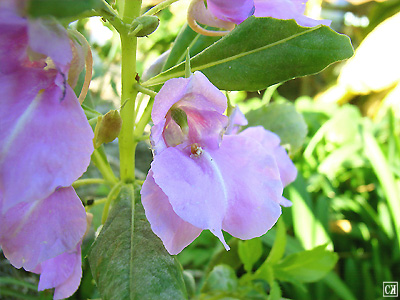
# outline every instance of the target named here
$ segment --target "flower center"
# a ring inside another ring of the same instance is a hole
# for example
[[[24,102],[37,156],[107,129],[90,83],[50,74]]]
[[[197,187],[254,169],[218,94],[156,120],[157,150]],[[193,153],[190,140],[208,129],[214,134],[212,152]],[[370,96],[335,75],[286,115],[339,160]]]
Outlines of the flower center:
[[[192,158],[196,158],[200,157],[203,153],[203,149],[200,147],[198,143],[194,143],[192,144],[191,145],[191,153],[190,157]]]

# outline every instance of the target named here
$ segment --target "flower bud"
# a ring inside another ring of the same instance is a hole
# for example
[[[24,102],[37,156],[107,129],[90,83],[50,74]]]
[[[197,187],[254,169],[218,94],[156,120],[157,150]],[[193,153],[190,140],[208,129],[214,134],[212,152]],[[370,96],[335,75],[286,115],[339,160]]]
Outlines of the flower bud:
[[[132,23],[130,33],[135,32],[135,31],[141,24],[142,28],[135,33],[135,36],[139,37],[143,37],[148,35],[155,31],[159,25],[159,21],[158,17],[154,16],[150,16],[144,15],[135,19]]]
[[[100,147],[103,143],[107,143],[111,142],[116,138],[117,138],[121,129],[122,124],[122,120],[118,111],[119,110],[112,110],[103,116],[99,116],[95,129],[94,137],[93,142],[95,148]]]

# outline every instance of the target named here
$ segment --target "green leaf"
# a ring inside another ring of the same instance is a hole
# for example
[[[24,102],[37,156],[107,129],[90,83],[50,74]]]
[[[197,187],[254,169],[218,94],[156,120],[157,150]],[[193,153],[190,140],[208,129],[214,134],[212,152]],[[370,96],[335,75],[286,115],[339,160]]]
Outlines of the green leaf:
[[[261,90],[273,84],[289,80],[296,77],[312,74],[319,72],[334,62],[346,59],[352,56],[353,50],[348,37],[337,33],[325,26],[320,26],[309,28],[298,26],[294,20],[280,20],[269,18],[259,18],[251,17],[235,28],[232,32],[191,59],[192,71],[202,71],[214,85],[223,90],[247,90],[252,91]],[[184,63],[176,66],[147,81],[142,85],[149,86],[159,85],[172,78],[184,76]]]
[[[398,187],[396,183],[395,177],[389,166],[388,161],[381,149],[377,141],[365,124],[362,128],[362,136],[364,144],[364,150],[366,156],[370,162],[373,169],[381,185],[390,211],[397,236],[397,244],[400,250],[400,200],[399,191]]]
[[[152,232],[149,224],[145,217],[140,201],[135,202],[133,185],[124,185],[121,189],[120,195],[116,201],[103,228],[95,241],[89,254],[89,261],[93,276],[96,281],[103,300],[126,299],[187,299],[186,291],[181,267],[175,258],[170,256],[165,249],[160,239]]]
[[[215,37],[205,36],[195,32],[186,24],[181,30],[174,43],[170,53],[163,67],[163,71],[164,71],[180,63],[185,59],[187,48],[189,48],[190,57],[194,56],[221,38],[219,37]]]
[[[292,208],[293,226],[295,235],[301,242],[305,249],[310,249],[321,243],[329,243],[331,249],[332,245],[332,242],[328,234],[320,220],[317,217],[314,212],[314,206],[310,194],[307,190],[307,183],[300,172],[295,181],[289,186],[286,189],[288,196],[287,198],[291,200],[293,204]]]
[[[285,224],[282,218],[280,218],[277,223],[277,227],[276,225],[277,230],[276,237],[272,248],[266,260],[267,263],[274,264],[278,262],[283,256],[285,252],[286,244],[286,229]]]
[[[274,265],[274,273],[277,279],[283,281],[298,282],[303,283],[316,281],[324,277],[328,272],[332,270],[338,260],[338,256],[336,253],[325,250],[326,245],[321,245],[311,250],[299,252],[288,256],[278,264]]]
[[[259,260],[262,254],[262,249],[263,251],[262,244],[260,238],[255,238],[249,240],[243,241],[239,241],[238,253],[241,261],[243,262],[246,272],[251,272],[254,264]]]
[[[289,103],[273,103],[259,109],[250,111],[245,115],[249,122],[248,127],[253,126],[261,125],[266,129],[275,133],[279,136],[283,145],[287,144],[290,145],[290,150],[293,154],[300,149],[304,142],[307,132],[307,126],[302,115],[297,112],[293,104]]]
[[[224,291],[229,292],[234,292],[237,288],[238,284],[238,280],[234,270],[230,266],[226,265],[217,265],[209,274],[207,277],[203,287],[202,288],[202,292]]]
[[[279,285],[277,281],[273,281],[272,285],[271,283],[271,288],[270,293],[268,299],[269,300],[278,300],[282,299],[282,292]]]
[[[33,17],[41,17],[50,15],[59,18],[73,17],[78,15],[86,11],[100,7],[102,5],[101,1],[97,0],[30,0],[28,6],[28,14]]]

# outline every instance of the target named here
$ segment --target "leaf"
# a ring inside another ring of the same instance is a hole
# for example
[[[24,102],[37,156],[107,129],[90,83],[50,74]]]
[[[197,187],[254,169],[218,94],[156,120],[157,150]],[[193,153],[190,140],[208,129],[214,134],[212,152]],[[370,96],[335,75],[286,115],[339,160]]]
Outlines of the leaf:
[[[73,17],[78,15],[88,10],[95,9],[102,5],[101,1],[97,0],[49,0],[30,0],[28,6],[28,14],[33,17],[40,17],[50,15],[59,18]]]
[[[332,270],[338,260],[338,256],[336,253],[325,250],[326,245],[321,245],[311,250],[299,252],[288,256],[278,264],[274,265],[274,273],[277,279],[283,281],[298,282],[302,283],[309,282],[314,282],[324,277],[328,272]]]
[[[164,71],[180,63],[185,59],[186,55],[187,48],[189,48],[190,56],[191,58],[203,50],[207,47],[211,45],[221,37],[215,37],[205,36],[195,32],[186,24],[181,30],[174,43],[170,53],[163,67],[163,71]]]
[[[286,189],[288,196],[287,198],[291,200],[293,204],[292,208],[293,226],[295,235],[301,242],[305,249],[311,249],[321,242],[320,239],[327,243],[332,247],[332,242],[322,223],[317,217],[314,212],[314,206],[310,195],[307,189],[307,184],[301,173],[297,175],[296,180],[289,186]]]
[[[273,84],[289,80],[296,77],[312,74],[319,72],[334,62],[346,59],[352,56],[353,50],[348,37],[337,33],[325,26],[319,26],[311,28],[301,27],[293,20],[280,20],[269,18],[260,18],[250,17],[235,28],[232,32],[191,59],[192,71],[202,71],[214,85],[223,90],[245,90],[252,91],[261,90]],[[184,63],[170,69],[143,83],[144,86],[152,86],[164,83],[168,79],[184,76]]]
[[[239,241],[239,245],[238,252],[240,259],[243,262],[246,272],[251,272],[254,264],[259,260],[262,254],[262,249],[263,251],[261,239],[257,238],[256,238],[244,241]]]
[[[271,283],[271,288],[270,293],[268,299],[269,300],[278,300],[282,299],[282,292],[278,283],[279,282],[273,281],[272,285]]]
[[[270,264],[274,264],[278,262],[283,256],[285,252],[286,244],[286,229],[285,224],[282,218],[280,218],[277,223],[277,231],[275,240],[272,248],[266,260],[266,262]]]
[[[293,104],[289,103],[273,103],[259,109],[250,111],[245,115],[248,120],[248,127],[261,125],[266,129],[275,133],[279,136],[283,145],[288,144],[290,145],[290,151],[293,153],[297,152],[303,144],[307,133],[307,126],[302,115],[297,112]]]
[[[387,203],[388,207],[390,211],[397,236],[397,244],[400,249],[400,200],[399,191],[398,187],[396,183],[395,177],[389,166],[388,161],[385,156],[381,149],[379,144],[366,125],[365,124],[362,128],[361,132],[364,144],[364,150],[366,156],[370,162],[373,169],[382,187]]]
[[[121,189],[120,195],[116,201],[102,230],[95,241],[89,254],[89,261],[93,276],[101,293],[103,300],[126,299],[172,299],[187,299],[186,291],[181,268],[176,259],[168,254],[159,238],[152,232],[149,224],[145,217],[143,208],[140,201],[136,201],[134,212],[131,206],[135,203],[133,185],[124,185]]]
[[[234,292],[236,289],[238,284],[238,280],[234,270],[230,266],[226,265],[217,265],[209,274],[207,277],[203,287],[202,288],[202,292],[224,291],[229,292]]]

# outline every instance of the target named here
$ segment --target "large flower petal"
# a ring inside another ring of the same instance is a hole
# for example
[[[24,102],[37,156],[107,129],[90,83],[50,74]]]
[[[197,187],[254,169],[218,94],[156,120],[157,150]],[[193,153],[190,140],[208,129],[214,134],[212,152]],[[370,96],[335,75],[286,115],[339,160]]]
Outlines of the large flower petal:
[[[46,198],[59,186],[70,186],[75,180],[81,176],[88,166],[93,148],[92,141],[93,133],[74,93],[67,84],[63,90],[54,85],[44,90],[38,90],[46,87],[48,78],[39,72],[21,72],[2,77],[0,81],[0,92],[3,96],[0,113],[0,126],[2,130],[0,134],[0,188],[3,194],[3,212],[21,202],[26,202]],[[25,81],[26,85],[20,86],[19,82]]]
[[[40,291],[47,289],[55,288],[54,295],[54,300],[67,298],[70,296],[78,289],[82,275],[81,260],[81,243],[79,243],[73,251],[64,253],[56,257],[42,263],[40,269],[40,279],[38,289]]]
[[[22,61],[26,55],[26,47],[28,38],[27,34],[27,30],[26,26],[27,22],[23,17],[16,16],[14,12],[6,8],[2,8],[0,11],[0,46],[0,75],[1,73],[5,74],[11,72],[17,68]]]
[[[48,198],[34,202],[26,203],[21,203],[8,210],[4,215],[0,216],[0,245],[5,255],[16,268],[23,267],[29,271],[34,270],[40,263],[53,258],[76,247],[84,235],[87,226],[85,210],[79,198],[71,187],[58,189]],[[0,207],[2,202],[0,197]]]
[[[201,155],[197,156],[190,155],[190,149],[179,149],[179,147],[168,148],[156,156],[152,164],[153,177],[156,183],[166,195],[173,209],[178,216],[184,220],[201,229],[208,229],[222,241],[225,247],[229,248],[225,242],[221,231],[222,223],[227,207],[227,195],[224,180],[218,167],[208,153],[204,151]]]
[[[224,0],[207,0],[208,9],[218,18],[224,21],[232,22],[238,24],[242,22],[251,15],[253,14],[254,10],[254,0],[232,0],[228,1]]]
[[[281,209],[279,204],[282,193],[282,184],[279,177],[279,172],[274,157],[267,152],[256,140],[244,136],[224,136],[220,149],[209,152],[221,172],[226,188],[228,196],[228,208],[223,223],[223,229],[236,237],[243,239],[250,239],[261,235],[265,233],[275,224],[281,213]]]
[[[274,1],[266,0],[254,0],[255,10],[254,16],[259,17],[270,17],[278,19],[294,19],[300,26],[311,27],[316,26],[321,24],[329,26],[331,22],[330,20],[316,20],[309,18],[304,15],[305,7],[305,1],[301,0],[272,0]]]
[[[294,181],[297,175],[297,170],[295,166],[288,155],[286,151],[280,144],[280,138],[276,134],[266,130],[261,126],[248,128],[239,134],[242,136],[250,137],[260,142],[265,149],[274,155],[276,161],[279,169],[281,179],[284,187],[289,184]]]
[[[154,181],[152,169],[150,170],[142,187],[141,194],[142,203],[145,210],[146,216],[150,223],[153,231],[163,242],[165,247],[170,254],[175,255],[179,253],[197,237],[201,233],[202,229],[196,227],[180,218],[174,211],[167,197]]]

